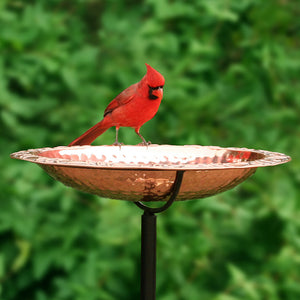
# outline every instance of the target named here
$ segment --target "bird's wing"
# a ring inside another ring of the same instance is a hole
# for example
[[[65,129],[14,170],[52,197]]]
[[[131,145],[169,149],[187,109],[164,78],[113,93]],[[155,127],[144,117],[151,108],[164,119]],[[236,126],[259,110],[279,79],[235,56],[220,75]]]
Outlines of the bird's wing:
[[[137,87],[137,83],[130,86],[123,91],[111,101],[107,107],[104,112],[104,116],[105,116],[110,113],[117,108],[124,105],[132,100],[135,95]]]

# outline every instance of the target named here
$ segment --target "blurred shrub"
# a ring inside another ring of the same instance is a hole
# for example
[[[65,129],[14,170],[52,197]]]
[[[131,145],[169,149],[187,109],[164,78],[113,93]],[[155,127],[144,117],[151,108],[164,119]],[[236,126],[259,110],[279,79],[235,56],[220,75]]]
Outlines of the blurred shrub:
[[[215,145],[259,148],[287,153],[293,157],[293,162],[285,166],[261,170],[237,189],[208,199],[177,204],[158,219],[158,298],[163,300],[190,299],[242,300],[247,299],[300,299],[299,183],[300,179],[299,139],[300,81],[300,10],[297,1],[279,0],[262,1],[254,0],[227,1],[179,0],[114,1],[2,0],[0,4],[0,108],[1,143],[0,264],[1,300],[64,300],[71,299],[82,300],[139,299],[139,211],[130,203],[101,199],[74,191],[55,182],[34,165],[10,160],[9,153],[23,149],[67,144],[100,119],[107,104],[121,91],[144,76],[146,61],[166,76],[165,96],[157,116],[142,128],[143,134],[154,143]],[[124,127],[120,132],[122,142],[132,144],[140,142],[132,130]],[[109,144],[114,141],[114,130],[110,129],[94,143]]]

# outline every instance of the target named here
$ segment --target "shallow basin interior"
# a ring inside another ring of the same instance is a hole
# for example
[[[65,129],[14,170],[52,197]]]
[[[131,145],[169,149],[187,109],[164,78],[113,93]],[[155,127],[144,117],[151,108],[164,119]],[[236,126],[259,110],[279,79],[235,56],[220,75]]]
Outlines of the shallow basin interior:
[[[87,162],[93,162],[99,164],[106,164],[131,165],[135,164],[142,165],[166,165],[173,166],[180,165],[189,166],[193,165],[226,164],[255,161],[264,158],[264,154],[246,149],[240,149],[236,150],[228,148],[197,146],[176,146],[152,145],[150,146],[92,146],[74,147],[54,148],[35,153],[37,156],[58,159],[62,159],[70,161]]]

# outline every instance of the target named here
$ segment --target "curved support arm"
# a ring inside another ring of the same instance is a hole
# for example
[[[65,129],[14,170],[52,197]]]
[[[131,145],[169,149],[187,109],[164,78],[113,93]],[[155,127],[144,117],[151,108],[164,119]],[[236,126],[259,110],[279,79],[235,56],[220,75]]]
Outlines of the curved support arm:
[[[176,175],[174,183],[172,188],[171,195],[169,199],[163,206],[156,208],[152,208],[145,205],[141,202],[134,202],[137,206],[145,211],[145,213],[157,213],[165,211],[165,210],[171,206],[171,205],[175,200],[179,192],[181,185],[184,173],[184,171],[182,170],[178,170],[177,172],[176,170]]]

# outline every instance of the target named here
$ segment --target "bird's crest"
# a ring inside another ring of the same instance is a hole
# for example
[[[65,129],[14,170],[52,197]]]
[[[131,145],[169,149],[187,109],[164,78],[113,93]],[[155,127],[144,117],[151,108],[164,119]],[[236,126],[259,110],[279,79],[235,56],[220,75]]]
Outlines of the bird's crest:
[[[147,68],[147,72],[144,78],[149,86],[154,87],[164,86],[165,82],[165,80],[162,74],[161,74],[149,65],[147,63],[145,64]]]

